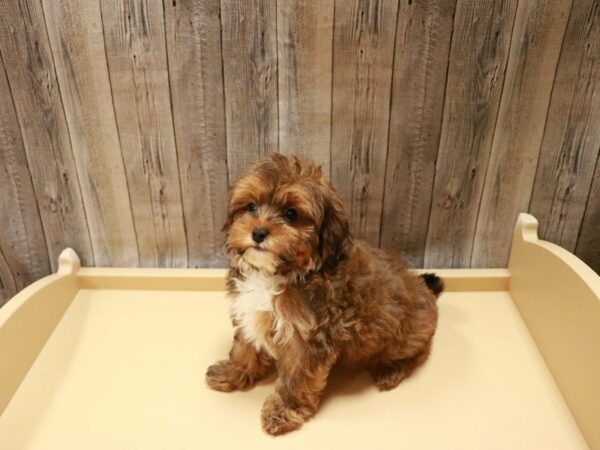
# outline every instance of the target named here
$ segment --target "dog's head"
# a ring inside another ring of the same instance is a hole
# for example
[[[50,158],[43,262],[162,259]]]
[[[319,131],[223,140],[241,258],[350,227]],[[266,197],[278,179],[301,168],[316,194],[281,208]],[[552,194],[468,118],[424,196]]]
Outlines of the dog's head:
[[[348,223],[340,197],[323,176],[320,168],[313,163],[295,158],[276,154],[253,165],[236,180],[230,194],[227,220],[224,226],[226,234],[226,248],[234,266],[243,270],[254,269],[269,274],[277,274],[285,276],[303,276],[311,271],[335,265],[343,256],[345,248],[350,237]]]

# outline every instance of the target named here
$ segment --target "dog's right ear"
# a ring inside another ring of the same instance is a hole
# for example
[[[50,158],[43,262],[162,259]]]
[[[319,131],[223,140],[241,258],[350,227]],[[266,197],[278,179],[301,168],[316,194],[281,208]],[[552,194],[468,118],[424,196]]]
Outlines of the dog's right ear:
[[[227,211],[227,216],[224,224],[222,228],[222,231],[226,233],[228,232],[234,220],[234,216],[236,211],[229,205]]]

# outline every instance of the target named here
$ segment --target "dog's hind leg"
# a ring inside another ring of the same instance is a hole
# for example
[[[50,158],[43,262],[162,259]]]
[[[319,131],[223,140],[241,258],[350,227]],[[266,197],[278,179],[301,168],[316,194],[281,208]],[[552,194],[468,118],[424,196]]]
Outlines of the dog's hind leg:
[[[420,366],[425,362],[429,355],[431,347],[431,340],[420,352],[413,356],[406,358],[394,360],[387,362],[378,362],[369,367],[369,371],[377,388],[382,391],[394,389],[403,380],[410,375]]]

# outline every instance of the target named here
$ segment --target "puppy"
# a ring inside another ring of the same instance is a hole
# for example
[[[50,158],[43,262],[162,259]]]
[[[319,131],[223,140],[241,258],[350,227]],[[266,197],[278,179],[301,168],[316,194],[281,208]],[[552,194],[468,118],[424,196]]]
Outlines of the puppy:
[[[376,386],[381,390],[393,389],[428,357],[438,316],[436,300],[443,288],[442,280],[433,274],[417,276],[395,255],[353,239],[340,197],[313,163],[276,154],[251,167],[237,179],[230,194],[227,219],[224,228],[226,235],[226,249],[232,261],[227,280],[228,295],[231,300],[231,317],[235,333],[229,359],[215,363],[207,370],[206,381],[211,388],[222,391],[250,388],[275,366],[278,373],[275,392],[267,398],[262,409],[262,426],[266,432],[275,435],[296,429],[316,412],[331,369],[336,364],[362,365],[367,367]]]

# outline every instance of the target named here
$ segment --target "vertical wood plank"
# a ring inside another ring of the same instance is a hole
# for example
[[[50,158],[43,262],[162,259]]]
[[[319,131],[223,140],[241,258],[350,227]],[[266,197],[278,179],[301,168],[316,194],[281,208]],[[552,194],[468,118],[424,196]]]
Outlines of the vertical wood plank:
[[[224,73],[227,135],[228,168],[231,181],[252,162],[270,153],[278,151],[277,54],[276,11],[276,0],[221,0],[223,69]]]
[[[51,265],[55,271],[60,252],[66,247],[74,248],[85,265],[94,265],[94,257],[67,125],[61,99],[41,4],[40,0],[2,0],[0,4],[0,51],[7,63],[6,70],[11,86],[38,205],[47,242]]]
[[[382,247],[395,250],[413,266],[418,267],[423,265],[425,246],[442,119],[445,84],[456,0],[401,2],[398,17],[394,64],[389,137],[380,243]]]
[[[43,7],[70,134],[95,256],[96,265],[134,266],[139,263],[138,251],[127,186],[111,95],[102,29],[100,6],[98,2],[80,2],[76,0],[66,0],[59,2],[51,0],[43,0]]]
[[[117,124],[128,183],[140,257],[140,266],[187,267],[187,250],[178,167],[170,99],[165,38],[165,29],[162,0],[101,0],[101,7],[106,50]]]
[[[226,137],[220,26],[220,6],[218,0],[212,0],[200,2],[190,0],[164,1],[169,69],[174,120],[188,248],[188,264],[193,267],[206,266],[225,266],[226,262],[222,249],[223,239],[221,228],[226,216],[228,182]]]
[[[425,256],[425,266],[454,267],[466,267],[470,265],[473,241],[481,195],[488,162],[507,61],[517,1],[496,0],[485,2],[459,0],[457,4],[451,48],[443,120]]]
[[[15,295],[18,291],[15,281],[7,261],[2,253],[1,246],[0,247],[0,308],[11,298]]]
[[[589,194],[582,223],[575,250],[575,254],[580,258],[594,270],[600,274],[600,183],[600,158],[598,158],[596,165],[594,178],[592,184]]]
[[[0,275],[0,304],[4,303],[1,298],[7,299],[32,282],[50,273],[49,257],[30,174],[27,163],[24,147],[12,98],[2,59],[0,58],[0,126]]]
[[[321,165],[325,173],[330,174],[331,116],[331,106],[334,0],[325,0],[317,2],[307,2],[296,0],[277,0],[277,28],[279,115],[279,151],[284,154],[293,154],[310,159]]]
[[[377,246],[379,241],[383,191],[388,137],[390,97],[398,1],[353,0],[349,1],[337,1],[335,6],[333,84],[332,181],[346,204],[353,234]]]
[[[485,180],[475,235],[471,266],[476,267],[507,267],[513,229],[519,213],[528,210],[552,87],[572,0],[553,1],[520,1],[517,10],[505,80],[491,152],[490,160]]]
[[[575,249],[593,176],[595,164],[600,148],[600,56],[600,2],[596,0],[574,0],[559,61],[550,104],[530,207],[530,211],[538,218],[541,238],[557,243],[571,252]]]

